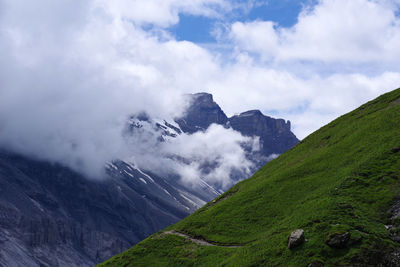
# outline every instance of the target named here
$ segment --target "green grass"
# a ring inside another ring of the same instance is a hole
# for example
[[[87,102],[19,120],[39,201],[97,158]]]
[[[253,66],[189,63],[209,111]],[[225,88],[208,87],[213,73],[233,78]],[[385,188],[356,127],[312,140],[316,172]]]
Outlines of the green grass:
[[[370,102],[328,124],[309,136],[292,149],[266,165],[252,177],[238,184],[217,199],[216,203],[210,202],[190,216],[167,229],[171,229],[220,244],[241,244],[241,248],[206,247],[197,245],[181,237],[170,235],[159,236],[153,235],[125,252],[112,258],[99,266],[301,266],[305,266],[314,261],[318,261],[328,266],[363,265],[384,263],[387,256],[392,251],[399,248],[399,244],[392,241],[384,225],[391,223],[388,211],[400,190],[400,152],[394,154],[390,149],[400,146],[400,88]],[[347,232],[352,234],[347,248],[335,249],[324,244],[331,234]],[[287,248],[287,242],[290,232],[299,228],[304,229],[307,242],[292,251]]]

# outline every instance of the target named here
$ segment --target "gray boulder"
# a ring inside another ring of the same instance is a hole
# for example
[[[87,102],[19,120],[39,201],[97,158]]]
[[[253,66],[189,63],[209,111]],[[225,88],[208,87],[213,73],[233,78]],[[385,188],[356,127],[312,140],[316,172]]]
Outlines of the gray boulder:
[[[290,234],[288,242],[288,248],[291,249],[299,246],[305,242],[304,230],[300,229],[296,229]]]

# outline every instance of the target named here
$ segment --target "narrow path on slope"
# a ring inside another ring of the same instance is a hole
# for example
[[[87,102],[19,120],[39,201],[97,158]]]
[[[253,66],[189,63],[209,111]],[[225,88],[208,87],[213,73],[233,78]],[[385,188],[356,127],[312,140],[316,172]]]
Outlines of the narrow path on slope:
[[[226,245],[214,244],[204,240],[198,239],[193,238],[185,234],[172,230],[171,231],[167,231],[162,233],[161,235],[171,234],[174,235],[180,236],[190,240],[195,243],[199,245],[208,246],[224,247],[231,248],[238,248],[243,246]]]

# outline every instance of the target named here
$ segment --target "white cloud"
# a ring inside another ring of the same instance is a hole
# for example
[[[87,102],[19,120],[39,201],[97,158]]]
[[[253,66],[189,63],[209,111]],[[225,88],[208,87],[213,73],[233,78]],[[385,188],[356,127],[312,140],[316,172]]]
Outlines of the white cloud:
[[[184,93],[207,91],[213,93],[217,102],[230,114],[251,109],[272,110],[275,115],[291,120],[296,134],[302,138],[325,123],[386,91],[399,87],[400,79],[398,62],[400,48],[399,19],[395,15],[399,1],[338,0],[322,1],[313,9],[302,12],[297,24],[290,28],[280,28],[270,22],[261,21],[233,23],[229,37],[236,41],[231,54],[204,48],[190,42],[179,42],[170,35],[167,28],[177,22],[181,13],[213,17],[222,16],[238,6],[225,0],[167,1],[148,0],[144,1],[81,1],[77,3],[66,0],[55,1],[43,0],[26,2],[21,0],[2,0],[0,4],[0,144],[29,155],[61,162],[82,171],[99,169],[105,161],[118,157],[126,157],[133,154],[121,138],[126,116],[145,109],[151,116],[168,119],[183,110],[180,97]],[[240,158],[240,152],[237,158],[228,158],[220,165],[232,167]],[[202,143],[209,139],[195,136],[190,139]],[[237,138],[227,138],[235,148]],[[205,136],[221,133],[216,129]],[[179,146],[186,154],[193,150],[185,150],[185,146]],[[144,29],[147,24],[153,24],[149,31]],[[218,149],[229,154],[225,149],[217,144]],[[230,48],[231,43],[220,43]],[[373,69],[373,76],[369,72],[369,68]]]
[[[242,50],[254,52],[266,57],[266,60],[273,58],[278,51],[278,43],[279,39],[276,33],[274,28],[276,24],[270,21],[255,21],[246,23],[238,22],[233,23],[231,27],[230,37],[236,41],[240,50]]]
[[[137,24],[152,24],[163,27],[167,27],[179,22],[179,14],[183,13],[191,15],[198,15],[210,17],[218,17],[222,15],[220,11],[229,12],[232,8],[231,4],[225,0],[193,0],[189,1],[169,0],[138,0],[134,1],[124,0],[109,1],[105,0],[96,0],[96,4],[111,13],[114,18],[117,18],[129,20]]]
[[[258,109],[273,112],[274,116],[291,120],[293,129],[298,138],[304,138],[309,134],[337,117],[386,92],[399,87],[400,83],[400,72],[385,72],[378,75],[370,76],[358,73],[340,74],[332,74],[326,77],[315,75],[304,77],[285,71],[280,71],[251,64],[244,65],[238,64],[222,73],[220,80],[213,80],[208,85],[214,92],[216,101],[222,103],[222,108],[231,115],[239,110]]]
[[[256,139],[242,136],[241,134],[231,129],[226,129],[222,126],[213,124],[204,132],[198,132],[191,135],[182,135],[164,147],[164,153],[171,154],[176,153],[186,159],[190,160],[190,164],[181,163],[175,168],[181,175],[184,182],[191,183],[200,177],[210,184],[215,185],[219,188],[227,189],[235,183],[232,179],[233,172],[239,172],[245,175],[241,179],[247,178],[251,173],[252,163],[246,158],[246,154],[241,145],[246,144],[250,147],[259,148],[259,144]],[[209,173],[202,173],[202,169],[208,165],[214,166]]]
[[[399,7],[394,1],[376,0],[322,0],[312,8],[305,8],[299,16],[297,24],[289,28],[276,27],[270,22],[260,21],[243,23],[239,22],[234,23],[231,28],[230,36],[237,44],[237,49],[257,53],[266,59],[273,59],[277,61],[300,60],[347,63],[386,62],[394,62],[400,55],[400,20],[396,15]]]

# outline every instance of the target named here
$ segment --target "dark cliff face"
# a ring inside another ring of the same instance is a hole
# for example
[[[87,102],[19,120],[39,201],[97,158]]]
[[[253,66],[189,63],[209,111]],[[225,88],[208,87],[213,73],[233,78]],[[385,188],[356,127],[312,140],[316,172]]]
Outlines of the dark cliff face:
[[[224,124],[229,120],[225,114],[216,102],[213,101],[213,95],[206,93],[197,93],[199,94],[188,95],[188,100],[190,104],[184,116],[181,118],[176,119],[176,121],[179,125],[182,130],[187,133],[192,133],[196,132],[200,130],[206,130],[210,125],[214,123],[219,124]]]
[[[230,127],[246,136],[256,136],[260,137],[262,154],[266,156],[273,154],[281,154],[292,147],[300,141],[295,136],[291,131],[290,121],[286,121],[282,119],[275,119],[264,115],[258,110],[251,110],[229,118],[228,125]]]

